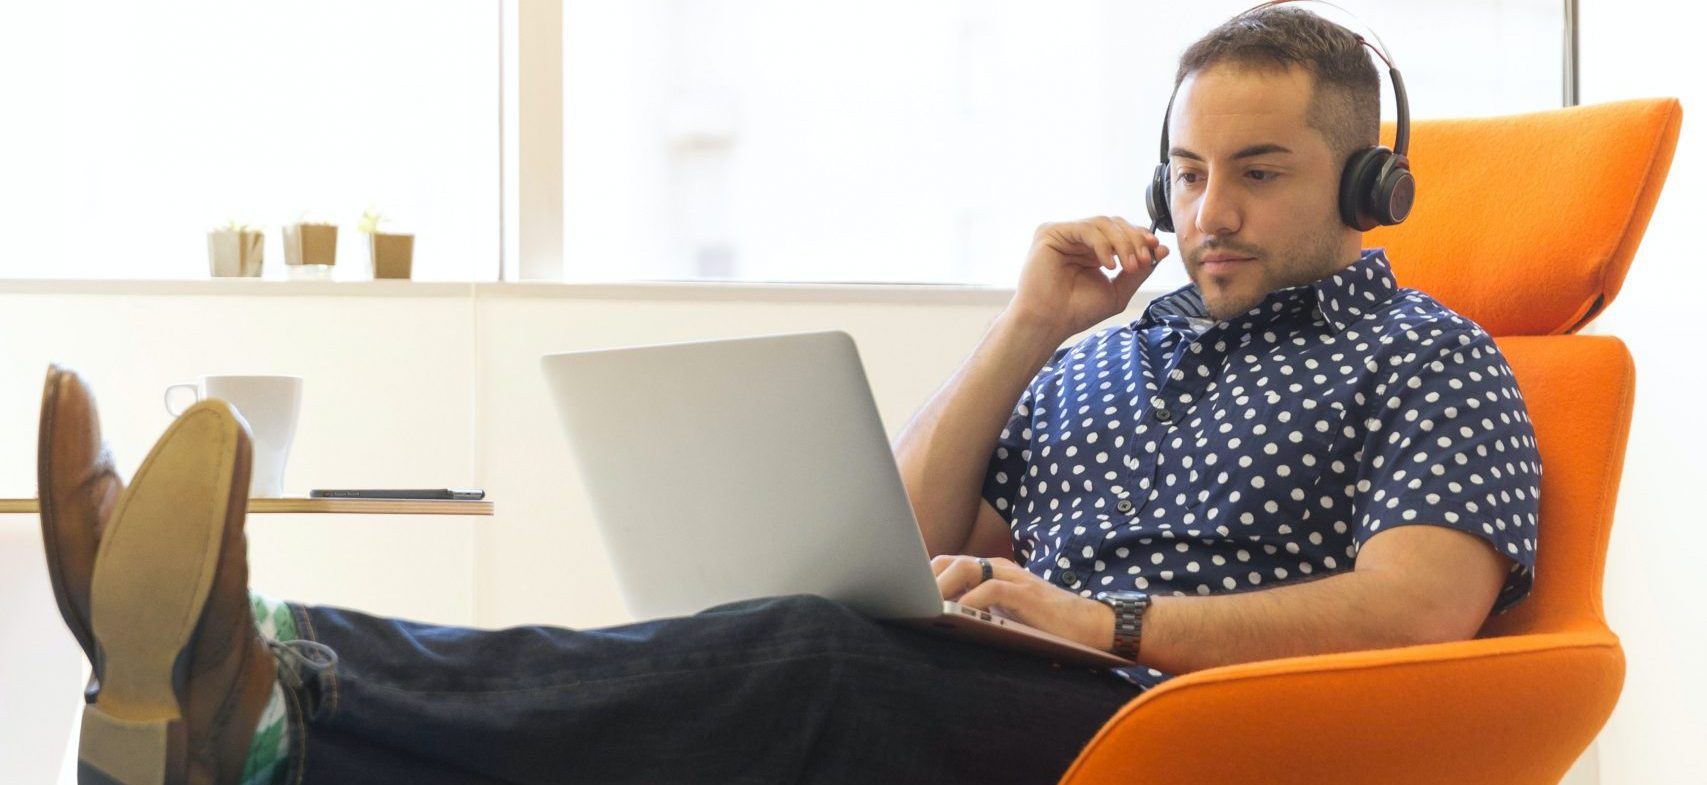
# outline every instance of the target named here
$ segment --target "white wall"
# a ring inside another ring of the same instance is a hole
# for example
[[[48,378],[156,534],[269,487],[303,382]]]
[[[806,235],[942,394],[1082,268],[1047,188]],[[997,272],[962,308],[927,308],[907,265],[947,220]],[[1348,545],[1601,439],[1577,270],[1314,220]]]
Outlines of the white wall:
[[[1625,0],[1619,3],[1582,2],[1582,100],[1587,103],[1651,96],[1679,96],[1686,115],[1668,182],[1620,298],[1597,323],[1598,330],[1624,338],[1634,354],[1637,371],[1635,414],[1604,586],[1609,625],[1622,637],[1629,663],[1622,699],[1598,741],[1602,785],[1665,785],[1707,782],[1701,748],[1707,734],[1707,608],[1701,601],[1701,556],[1707,552],[1707,520],[1699,495],[1707,470],[1707,416],[1703,416],[1707,350],[1702,341],[1702,301],[1707,289],[1700,216],[1707,211],[1707,84],[1701,80],[1699,29],[1704,16],[1697,5],[1648,0]]]
[[[305,376],[303,412],[285,477],[286,494],[303,495],[312,487],[485,486],[499,511],[493,518],[266,515],[251,518],[255,583],[260,590],[297,600],[332,603],[437,622],[494,626],[543,622],[585,627],[625,620],[537,363],[551,351],[816,329],[846,329],[862,347],[880,410],[892,435],[962,359],[1007,298],[1005,291],[946,289],[914,294],[796,288],[694,286],[578,287],[204,282],[179,284],[11,284],[0,295],[0,445],[0,497],[34,496],[36,423],[42,372],[54,360],[79,369],[95,388],[107,436],[126,475],[133,470],[169,420],[160,399],[165,385],[210,373],[285,373]],[[0,516],[9,531],[28,532],[30,516]]]
[[[80,369],[96,390],[106,432],[122,470],[129,475],[170,420],[161,400],[164,385],[212,373],[280,373],[306,376],[301,425],[286,469],[286,492],[304,495],[310,487],[364,487],[474,484],[474,311],[468,285],[420,286],[413,296],[302,296],[315,288],[273,283],[285,296],[248,296],[267,284],[238,284],[244,292],[212,282],[188,287],[157,287],[161,294],[92,293],[61,295],[0,295],[0,445],[0,496],[34,496],[36,424],[44,368],[52,360]],[[257,545],[256,579],[261,586],[307,600],[333,599],[400,611],[422,608],[437,620],[473,622],[474,566],[460,553],[453,562],[430,550],[417,557],[440,576],[432,581],[340,581],[345,590],[328,598],[316,588],[323,579],[400,569],[398,531],[430,531],[463,541],[462,550],[471,549],[475,524],[459,519],[380,518],[331,521],[318,516],[257,516],[251,536]],[[409,291],[369,283],[369,291]],[[336,292],[336,284],[324,284],[317,291]]]
[[[497,505],[494,517],[258,515],[248,519],[253,587],[275,596],[439,623],[493,627],[537,623],[590,628],[628,621],[537,366],[542,353],[593,347],[830,328],[849,330],[861,347],[880,412],[892,435],[959,363],[1009,296],[1003,291],[950,289],[904,292],[896,290],[645,285],[624,287],[207,281],[151,284],[12,282],[0,284],[0,497],[33,497],[37,421],[43,370],[50,361],[72,365],[93,383],[107,436],[124,475],[131,474],[169,420],[160,398],[165,385],[210,373],[285,373],[305,376],[303,412],[284,481],[287,495],[303,495],[312,487],[485,487]],[[50,780],[75,711],[81,658],[50,597],[35,515],[0,515],[0,582],[7,613],[0,617],[0,645],[14,666],[0,671],[0,772],[32,782]]]

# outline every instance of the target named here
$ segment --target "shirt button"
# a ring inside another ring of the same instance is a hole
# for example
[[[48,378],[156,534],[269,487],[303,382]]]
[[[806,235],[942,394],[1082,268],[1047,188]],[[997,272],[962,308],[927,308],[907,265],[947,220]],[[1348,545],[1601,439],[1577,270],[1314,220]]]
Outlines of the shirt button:
[[[1067,571],[1063,571],[1059,576],[1062,583],[1069,586],[1077,584],[1079,581],[1078,576],[1073,571],[1069,570]]]
[[[1173,413],[1168,408],[1157,408],[1153,413],[1154,420],[1164,423],[1170,422],[1173,418]]]
[[[1134,507],[1133,503],[1127,499],[1122,499],[1117,502],[1116,507],[1117,510],[1122,513],[1130,513]]]

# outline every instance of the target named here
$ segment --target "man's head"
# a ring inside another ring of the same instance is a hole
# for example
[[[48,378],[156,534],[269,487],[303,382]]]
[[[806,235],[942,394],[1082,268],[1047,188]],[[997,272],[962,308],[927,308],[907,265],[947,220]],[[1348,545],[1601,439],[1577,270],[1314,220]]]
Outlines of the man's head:
[[[1271,291],[1321,279],[1357,260],[1362,234],[1342,223],[1338,208],[1340,180],[1345,164],[1354,153],[1378,142],[1380,77],[1356,35],[1305,10],[1268,8],[1232,19],[1193,44],[1181,58],[1169,122],[1170,212],[1188,271],[1216,319],[1230,318],[1256,305]]]

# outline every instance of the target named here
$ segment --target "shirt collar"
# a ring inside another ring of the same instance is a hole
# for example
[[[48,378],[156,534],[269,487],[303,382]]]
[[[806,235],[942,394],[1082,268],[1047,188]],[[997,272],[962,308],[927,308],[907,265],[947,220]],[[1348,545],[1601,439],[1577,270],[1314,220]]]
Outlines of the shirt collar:
[[[1391,298],[1398,289],[1383,248],[1365,249],[1359,260],[1341,271],[1310,284],[1316,293],[1318,312],[1338,331],[1343,331],[1352,323]]]
[[[1339,272],[1306,285],[1271,292],[1253,311],[1270,311],[1276,297],[1291,298],[1307,293],[1315,295],[1317,309],[1336,332],[1342,331],[1364,314],[1390,298],[1398,290],[1383,248],[1364,249],[1358,260]],[[1145,326],[1165,321],[1180,322],[1191,318],[1206,319],[1209,315],[1200,291],[1194,283],[1158,297],[1147,306],[1138,326]]]

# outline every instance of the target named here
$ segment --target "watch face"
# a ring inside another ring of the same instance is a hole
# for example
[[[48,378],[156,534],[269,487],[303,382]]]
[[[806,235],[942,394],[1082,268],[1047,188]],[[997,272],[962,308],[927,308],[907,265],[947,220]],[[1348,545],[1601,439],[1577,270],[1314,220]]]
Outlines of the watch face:
[[[1133,601],[1139,601],[1149,599],[1147,593],[1132,591],[1105,591],[1097,593],[1097,600],[1107,599]]]

